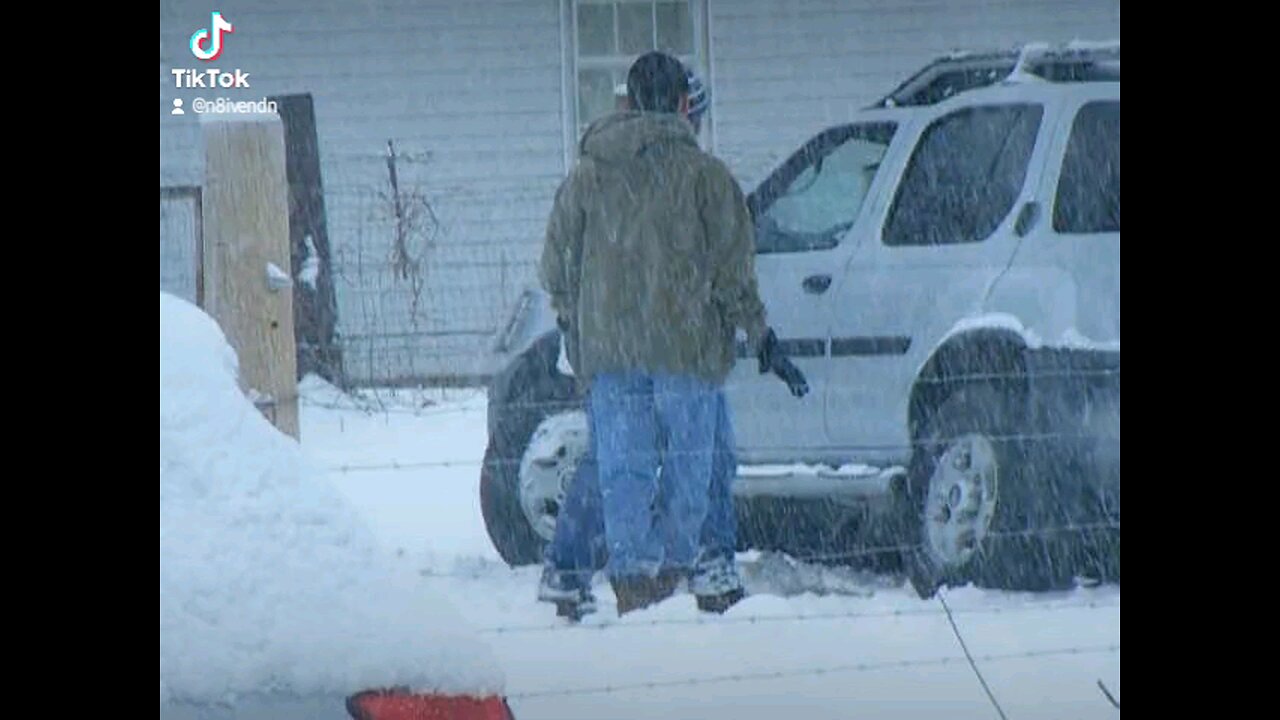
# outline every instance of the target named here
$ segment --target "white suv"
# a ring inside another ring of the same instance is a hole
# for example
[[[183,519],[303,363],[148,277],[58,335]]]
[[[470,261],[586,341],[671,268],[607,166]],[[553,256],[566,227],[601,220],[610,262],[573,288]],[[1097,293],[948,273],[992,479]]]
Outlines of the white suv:
[[[1119,46],[1115,45],[954,56],[932,64],[870,110],[811,139],[760,184],[747,200],[757,225],[757,274],[769,317],[786,353],[805,372],[813,391],[801,401],[773,376],[758,374],[755,361],[738,363],[727,384],[741,465],[736,488],[742,544],[837,559],[906,560],[917,588],[926,594],[940,582],[974,581],[1006,587],[1038,588],[1062,585],[1078,574],[1119,580],[1120,107]],[[586,433],[573,384],[554,367],[559,341],[552,333],[528,349],[494,381],[490,397],[491,442],[480,489],[490,533],[502,555],[513,563],[537,561],[540,542],[550,536],[563,488],[585,446]]]

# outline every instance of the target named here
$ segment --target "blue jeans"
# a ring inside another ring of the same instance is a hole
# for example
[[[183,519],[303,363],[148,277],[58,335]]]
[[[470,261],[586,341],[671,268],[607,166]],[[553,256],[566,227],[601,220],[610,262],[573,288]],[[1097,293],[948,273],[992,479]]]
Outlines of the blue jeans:
[[[652,495],[641,486],[629,496],[634,508],[646,497],[651,498],[636,515],[651,524],[645,531],[644,522],[631,524],[639,529],[651,561],[655,542],[661,541],[661,565],[668,568],[687,569],[709,560],[733,560],[738,532],[730,487],[736,472],[735,442],[726,399],[721,390],[698,382],[702,387],[690,397],[701,398],[710,387],[714,421],[712,432],[711,464],[706,492],[705,514],[697,534],[696,546],[691,549],[688,532],[693,520],[687,517],[685,522],[668,522],[673,513],[688,512],[688,504],[672,506],[667,499],[683,494],[679,483],[687,482],[683,455],[668,453],[663,458],[661,475],[648,475],[656,485]],[[546,563],[564,586],[588,586],[592,577],[613,555],[607,542],[595,437],[599,437],[594,402],[587,402],[587,417],[593,440],[568,490],[557,521],[555,536],[546,551]],[[670,449],[675,434],[691,435],[688,428],[676,423],[654,422],[659,426],[658,443]],[[661,378],[654,384],[675,397],[663,399],[662,404],[669,407],[687,388]],[[674,443],[676,447],[689,448],[694,442]],[[656,400],[650,414],[659,419]],[[690,417],[679,410],[667,416]],[[634,574],[632,568],[623,566],[621,573]],[[618,572],[616,563],[610,569],[611,576]],[[695,447],[690,453],[702,452]]]
[[[559,577],[558,584],[567,587],[588,588],[595,572],[603,567],[607,558],[594,438],[596,433],[589,401],[586,412],[590,439],[586,452],[569,486],[557,517],[554,537],[545,550],[546,563]]]

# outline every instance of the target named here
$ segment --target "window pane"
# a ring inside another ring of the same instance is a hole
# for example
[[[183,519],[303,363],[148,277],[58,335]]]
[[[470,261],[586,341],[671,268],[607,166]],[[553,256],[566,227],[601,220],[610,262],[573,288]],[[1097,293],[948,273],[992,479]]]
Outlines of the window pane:
[[[162,196],[160,203],[160,289],[182,297],[193,303],[197,303],[198,273],[202,263],[196,257],[198,251],[196,240],[200,218],[196,211],[196,205],[191,198],[184,197],[172,198]]]
[[[688,54],[693,52],[693,25],[689,2],[660,2],[656,5],[658,49],[675,54]]]
[[[1074,122],[1063,163],[1055,201],[1053,221],[1054,230],[1061,233],[1091,233],[1120,232],[1120,102],[1093,102],[1082,107]]]
[[[606,69],[584,69],[579,72],[578,82],[579,102],[579,113],[578,120],[582,128],[599,117],[613,111],[614,107],[613,89],[614,85],[614,73]]]
[[[928,128],[914,152],[898,191],[884,231],[883,242],[887,245],[932,245],[979,242],[987,238],[1008,215],[1022,188],[1041,120],[1042,108],[1038,105],[1009,105],[972,108],[958,111],[936,121]]]
[[[639,55],[654,49],[652,3],[621,3],[617,5],[620,49],[621,53]]]
[[[846,126],[828,131],[812,141],[778,171],[761,189],[762,201],[767,204],[757,221],[757,252],[794,252],[835,247],[856,220],[891,140],[894,128],[890,123],[862,126]]]
[[[578,54],[590,56],[614,54],[616,51],[614,37],[613,6],[606,4],[594,4],[580,3],[577,8],[578,40]]]

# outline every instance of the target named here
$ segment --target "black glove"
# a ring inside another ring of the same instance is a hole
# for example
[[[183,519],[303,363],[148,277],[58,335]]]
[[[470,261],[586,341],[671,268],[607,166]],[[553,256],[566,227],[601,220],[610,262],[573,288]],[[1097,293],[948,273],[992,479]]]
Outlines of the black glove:
[[[774,361],[773,372],[786,383],[791,394],[797,398],[802,398],[810,391],[807,381],[800,369],[784,356],[777,356]]]
[[[809,387],[803,374],[782,352],[775,332],[770,328],[761,344],[758,357],[759,363],[759,372],[763,374],[771,371],[784,381],[793,396],[799,398],[804,396],[809,392]]]
[[[761,343],[758,353],[759,369],[759,374],[764,374],[772,370],[774,358],[781,353],[778,347],[778,340],[773,329],[769,328]]]

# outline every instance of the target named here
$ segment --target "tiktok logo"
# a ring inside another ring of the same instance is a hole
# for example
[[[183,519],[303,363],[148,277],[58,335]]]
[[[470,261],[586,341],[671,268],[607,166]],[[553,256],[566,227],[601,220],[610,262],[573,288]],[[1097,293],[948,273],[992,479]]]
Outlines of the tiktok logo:
[[[211,27],[198,30],[190,37],[190,49],[194,56],[203,61],[213,61],[219,57],[223,49],[223,34],[234,34],[234,28],[232,24],[224,20],[220,12],[212,12]]]

